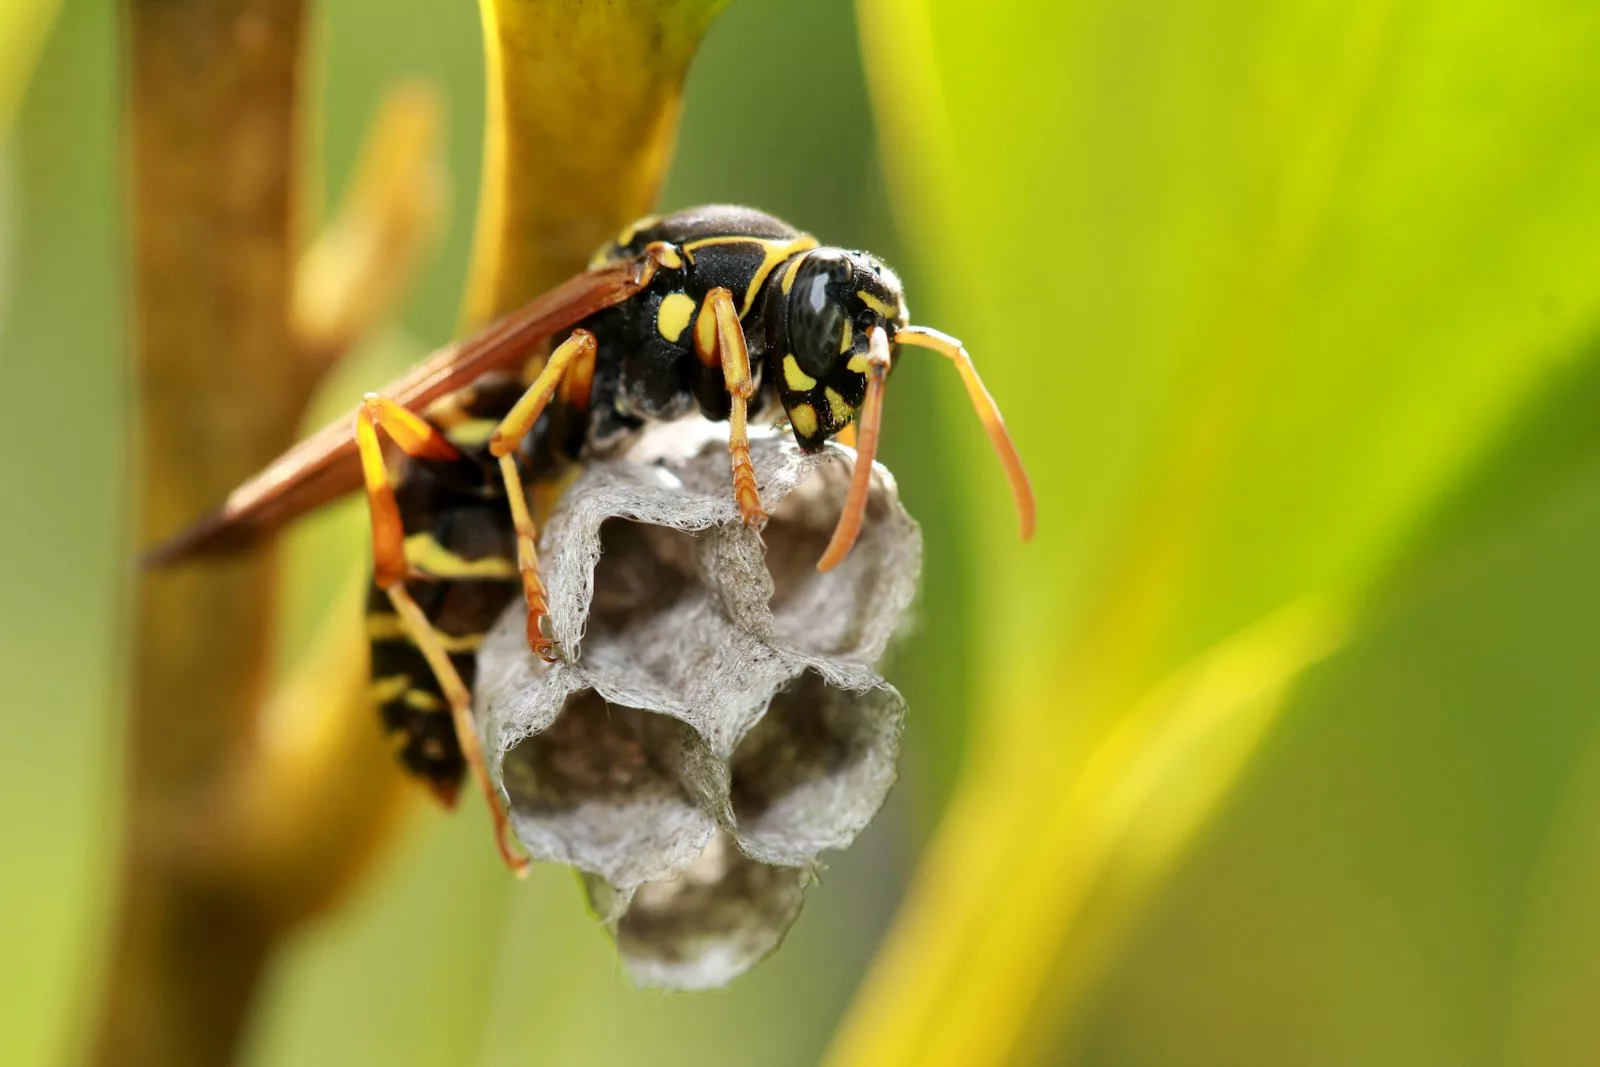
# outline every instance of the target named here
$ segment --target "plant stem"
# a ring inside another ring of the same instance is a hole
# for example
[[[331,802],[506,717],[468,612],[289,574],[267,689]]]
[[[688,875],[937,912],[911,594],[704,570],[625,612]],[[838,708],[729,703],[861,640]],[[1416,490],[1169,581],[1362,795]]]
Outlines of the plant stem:
[[[275,697],[269,694],[274,571],[271,551],[141,575],[137,591],[124,852],[110,964],[90,1059],[97,1064],[217,1067],[235,1060],[255,993],[274,951],[303,919],[329,907],[353,880],[392,821],[400,780],[370,717],[357,632],[330,633]],[[290,315],[297,263],[298,99],[304,0],[124,0],[138,396],[138,541],[157,543],[212,506],[292,442],[316,377],[388,299],[334,294],[327,278],[307,277],[308,298],[331,299],[337,337],[297,336]],[[701,33],[724,0],[632,0],[609,6],[566,0],[485,0],[491,59],[491,148],[475,290],[480,315],[506,309],[579,268],[591,247],[652,202],[670,154],[685,73]],[[421,168],[431,153],[400,153]],[[398,211],[412,199],[376,197]],[[407,167],[389,157],[382,176]],[[372,280],[359,265],[348,278]]]
[[[135,313],[134,362],[138,387],[138,537],[148,545],[213,506],[238,482],[290,444],[313,381],[295,356],[287,315],[295,259],[293,194],[298,162],[297,94],[302,32],[302,0],[124,0]],[[217,810],[232,765],[247,755],[266,680],[273,591],[272,553],[262,552],[215,565],[142,575],[137,588],[123,865],[106,990],[91,1057],[102,1064],[214,1067],[232,1060],[275,933],[243,889],[228,878]]]

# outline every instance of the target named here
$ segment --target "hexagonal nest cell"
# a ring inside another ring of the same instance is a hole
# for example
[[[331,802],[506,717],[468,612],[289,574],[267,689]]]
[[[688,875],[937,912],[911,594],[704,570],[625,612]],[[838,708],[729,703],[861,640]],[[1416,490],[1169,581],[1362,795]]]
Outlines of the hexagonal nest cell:
[[[624,457],[592,462],[566,492],[541,537],[541,560],[561,662],[548,665],[527,650],[521,603],[508,611],[480,649],[476,707],[492,769],[507,794],[514,826],[533,858],[567,863],[584,871],[592,905],[611,931],[631,975],[642,984],[698,989],[727,982],[775,948],[796,916],[820,851],[847,847],[877,812],[893,782],[905,703],[873,668],[908,614],[921,572],[921,534],[899,504],[892,477],[877,467],[863,531],[849,556],[830,573],[815,569],[849,488],[848,450],[835,446],[810,457],[771,434],[751,441],[759,490],[772,517],[762,534],[742,526],[732,499],[725,441],[702,421],[664,426]]]

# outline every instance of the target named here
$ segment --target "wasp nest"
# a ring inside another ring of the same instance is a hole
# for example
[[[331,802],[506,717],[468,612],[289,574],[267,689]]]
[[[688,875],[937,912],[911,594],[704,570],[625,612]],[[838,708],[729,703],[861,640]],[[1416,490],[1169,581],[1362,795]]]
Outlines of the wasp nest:
[[[636,983],[676,988],[707,988],[724,984],[773,951],[797,916],[821,850],[847,847],[877,812],[893,780],[905,702],[874,670],[913,599],[922,561],[919,529],[899,504],[892,478],[879,466],[860,539],[831,573],[815,569],[846,496],[852,463],[841,446],[808,457],[773,434],[751,442],[761,499],[772,517],[761,535],[740,525],[730,490],[726,441],[702,422],[663,426],[622,458],[593,462],[567,491],[541,536],[541,565],[562,662],[548,666],[527,650],[521,604],[501,619],[482,647],[476,697],[485,744],[520,838],[535,859],[566,863],[583,871],[591,905],[610,930]]]

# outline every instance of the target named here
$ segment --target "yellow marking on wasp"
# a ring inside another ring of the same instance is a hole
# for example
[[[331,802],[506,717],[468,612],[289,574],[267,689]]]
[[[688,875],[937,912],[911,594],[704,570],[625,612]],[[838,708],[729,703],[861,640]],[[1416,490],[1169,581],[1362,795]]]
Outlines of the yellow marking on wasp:
[[[635,240],[641,230],[654,226],[661,221],[659,217],[650,216],[631,225],[616,236],[613,242],[599,249],[591,258],[588,264],[589,269],[598,269],[627,261],[636,255],[626,247]],[[672,269],[679,269],[682,265],[682,259],[673,251],[660,256],[661,264]],[[671,248],[664,242],[656,242],[664,248]]]
[[[397,615],[390,613],[368,614],[366,621],[367,636],[370,641],[380,641],[398,639],[409,639],[409,635],[404,630]]]
[[[796,358],[793,354],[785,355],[783,363],[784,378],[789,390],[796,392],[805,392],[815,388],[818,380],[805,374],[798,365]]]
[[[788,409],[788,416],[793,427],[800,432],[801,437],[811,437],[816,434],[818,427],[818,418],[814,407],[808,403],[800,403]]]
[[[695,252],[706,247],[740,244],[759,246],[763,253],[763,261],[751,276],[739,314],[741,319],[748,313],[767,278],[776,267],[798,253],[818,248],[817,240],[806,233],[791,239],[765,239],[736,236],[726,236],[707,238],[684,244],[683,250],[693,264]]]
[[[367,616],[367,636],[371,642],[401,639],[409,641],[412,637],[405,629],[399,616],[391,613],[375,613]],[[456,653],[474,652],[479,648],[484,638],[484,634],[450,635],[436,630],[439,641],[447,652]]]
[[[675,292],[665,297],[662,301],[658,311],[657,326],[659,334],[669,342],[677,343],[683,332],[687,327],[696,310],[695,301],[685,293]]]
[[[447,709],[447,704],[436,694],[423,689],[411,688],[406,691],[403,698],[405,704],[409,707],[424,711],[443,711]]]
[[[784,296],[788,296],[794,284],[798,270],[805,257],[796,256],[784,273],[781,283],[781,289]]]
[[[392,702],[410,689],[412,680],[408,674],[399,674],[373,680],[369,688],[369,695],[373,703],[380,706]]]
[[[430,533],[418,533],[407,537],[404,544],[406,559],[413,567],[435,577],[447,579],[489,579],[518,578],[519,574],[515,561],[492,556],[474,560],[466,560],[445,548]]]
[[[466,405],[476,398],[476,390],[469,386],[445,395],[425,408],[424,417],[438,428],[447,431],[471,418],[466,409]]]
[[[870,309],[886,319],[895,320],[899,317],[899,309],[891,307],[866,290],[860,290],[855,294]]]
[[[474,418],[458,422],[447,429],[445,435],[452,444],[464,448],[473,448],[483,446],[498,426],[498,419]]]
[[[632,242],[640,230],[650,228],[659,224],[662,219],[657,215],[649,215],[637,220],[626,227],[617,235],[615,243],[619,246],[627,246]]]
[[[838,353],[843,354],[849,351],[853,343],[853,323],[847,318],[843,324],[840,348]]]
[[[854,355],[846,364],[847,369],[858,374],[866,375],[870,368],[870,362],[866,353]]]
[[[835,425],[842,425],[850,421],[854,414],[854,410],[848,403],[843,396],[830,387],[824,389],[824,394],[830,409]]]
[[[450,635],[440,632],[438,636],[440,645],[447,653],[467,653],[476,652],[481,646],[485,636],[483,633],[459,635]]]

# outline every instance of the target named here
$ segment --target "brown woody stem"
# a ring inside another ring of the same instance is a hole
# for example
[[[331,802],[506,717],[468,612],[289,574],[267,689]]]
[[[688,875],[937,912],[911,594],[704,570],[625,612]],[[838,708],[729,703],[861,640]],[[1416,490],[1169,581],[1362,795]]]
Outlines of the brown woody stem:
[[[137,539],[148,545],[214,505],[231,487],[291,442],[313,381],[294,354],[287,316],[295,258],[293,193],[299,156],[296,111],[302,32],[301,0],[125,0],[132,262],[135,304],[134,368],[138,389]],[[243,888],[226,876],[218,811],[231,766],[247,753],[268,667],[274,567],[265,551],[219,565],[142,575],[138,585],[131,702],[128,715],[125,844],[109,968],[91,1060],[99,1064],[215,1067],[232,1059],[275,932]]]
[[[295,299],[303,0],[124,0],[138,427],[138,546],[155,544],[210,508],[292,442],[316,378],[389,305],[403,279],[406,251],[424,240],[435,203],[425,171],[395,185],[396,172],[428,163],[426,105],[414,100],[375,150],[383,163],[358,183],[352,211],[313,249]],[[255,991],[276,946],[306,917],[328,907],[355,876],[393,819],[400,783],[369,717],[357,631],[331,631],[276,695],[270,693],[274,561],[268,552],[141,576],[137,591],[123,855],[109,965],[90,1058],[96,1064],[217,1067],[235,1059]],[[578,269],[593,246],[652,202],[670,154],[686,69],[701,34],[724,0],[628,0],[599,6],[575,0],[484,0],[491,65],[491,137],[473,305],[480,316],[507,309]]]

